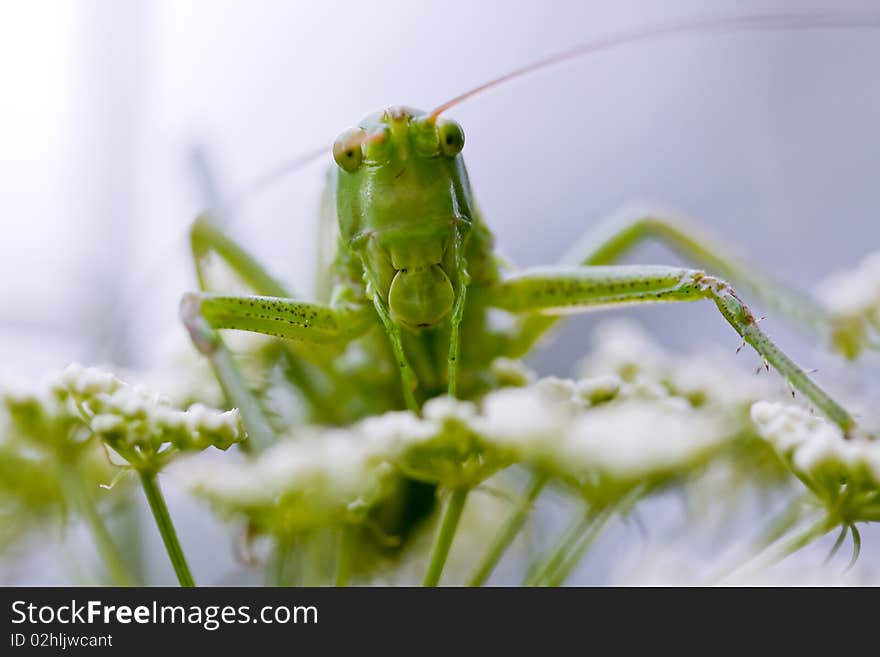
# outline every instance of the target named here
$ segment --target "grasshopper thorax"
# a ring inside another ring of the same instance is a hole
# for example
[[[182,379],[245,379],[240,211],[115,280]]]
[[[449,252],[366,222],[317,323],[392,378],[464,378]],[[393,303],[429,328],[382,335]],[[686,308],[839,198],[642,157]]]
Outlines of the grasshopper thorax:
[[[343,247],[354,251],[363,267],[365,277],[398,322],[413,329],[437,326],[449,313],[456,295],[464,284],[463,244],[474,215],[469,182],[460,152],[464,143],[463,132],[457,123],[445,119],[437,120],[418,110],[401,106],[389,108],[366,117],[358,126],[343,133],[334,144],[333,152],[338,168],[336,188],[337,211]]]

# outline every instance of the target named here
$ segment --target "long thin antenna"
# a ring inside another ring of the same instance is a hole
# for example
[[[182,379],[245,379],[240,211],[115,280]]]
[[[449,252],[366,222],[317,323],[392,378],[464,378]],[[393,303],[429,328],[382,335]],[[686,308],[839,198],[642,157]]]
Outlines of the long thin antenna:
[[[612,49],[628,44],[647,41],[689,32],[717,33],[761,30],[839,28],[851,28],[855,27],[874,28],[880,26],[880,13],[810,13],[764,14],[715,18],[706,18],[683,22],[656,24],[590,41],[523,66],[471,89],[441,104],[430,113],[429,120],[434,120],[441,114],[452,107],[485,91],[502,85],[535,72],[584,55]]]
[[[722,33],[755,30],[842,28],[880,28],[880,12],[845,13],[826,12],[802,14],[794,13],[764,14],[695,19],[683,22],[656,24],[586,42],[521,67],[479,85],[441,104],[430,113],[429,117],[432,121],[448,109],[483,92],[557,64],[589,54],[609,50],[629,44],[653,40],[690,32]],[[225,209],[233,209],[250,197],[277,183],[289,174],[309,164],[328,152],[330,148],[323,147],[282,162],[248,183],[222,204]],[[374,136],[365,136],[364,142]]]
[[[291,173],[302,168],[316,160],[320,157],[331,152],[328,147],[321,147],[280,163],[264,173],[258,176],[242,187],[228,199],[219,204],[215,204],[214,212],[235,210],[249,198],[280,181]],[[360,146],[361,144],[382,141],[385,137],[385,132],[376,132],[371,134],[365,133],[349,142],[350,146]]]
[[[233,208],[239,205],[246,199],[273,185],[291,173],[313,162],[323,155],[329,155],[330,149],[326,146],[300,155],[280,163],[251,181],[241,188],[227,201],[223,203],[223,208]]]

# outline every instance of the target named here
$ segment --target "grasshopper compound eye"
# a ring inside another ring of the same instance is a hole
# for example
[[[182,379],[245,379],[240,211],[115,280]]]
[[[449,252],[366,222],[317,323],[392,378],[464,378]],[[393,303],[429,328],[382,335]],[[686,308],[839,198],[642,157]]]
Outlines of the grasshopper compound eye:
[[[440,147],[441,152],[448,157],[453,157],[462,151],[464,144],[464,133],[462,128],[457,122],[450,120],[443,120],[438,127]]]
[[[337,138],[333,145],[333,156],[339,167],[349,172],[355,171],[360,165],[363,159],[362,145],[366,139],[366,135],[364,130],[359,128],[354,128],[345,131]]]

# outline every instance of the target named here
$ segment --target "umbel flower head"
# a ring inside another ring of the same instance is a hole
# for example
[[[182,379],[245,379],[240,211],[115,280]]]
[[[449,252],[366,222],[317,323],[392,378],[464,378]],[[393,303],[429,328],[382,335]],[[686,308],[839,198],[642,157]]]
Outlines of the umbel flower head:
[[[795,474],[809,489],[825,507],[829,517],[835,524],[850,525],[859,521],[880,521],[880,442],[857,436],[847,439],[837,426],[803,408],[784,403],[758,402],[752,408],[752,418],[760,434],[773,445]]]
[[[211,445],[224,450],[244,437],[237,411],[218,411],[195,403],[186,411],[175,409],[168,399],[137,386],[130,386],[108,371],[71,364],[63,373],[46,377],[35,383],[7,379],[0,383],[0,544],[18,538],[26,528],[51,516],[66,513],[73,497],[71,485],[78,491],[94,491],[111,480],[112,471],[101,445],[106,445],[127,464],[139,469],[157,470],[176,452],[203,449]]]
[[[201,404],[194,404],[186,410],[175,409],[168,398],[151,392],[140,386],[130,386],[111,373],[95,368],[86,368],[74,363],[63,372],[61,382],[70,394],[85,423],[93,433],[131,466],[140,470],[158,470],[174,452],[200,450],[211,446],[224,450],[244,438],[238,410],[222,411],[209,408]]]
[[[400,411],[369,418],[343,429],[310,428],[296,432],[256,457],[222,458],[193,457],[176,463],[172,471],[196,494],[206,498],[225,513],[242,513],[264,529],[283,534],[343,523],[363,521],[368,511],[394,491],[392,481],[403,476],[452,488],[475,488],[501,469],[516,463],[561,481],[594,504],[613,504],[638,485],[659,483],[697,467],[739,432],[738,423],[733,429],[720,417],[659,386],[625,383],[617,375],[578,380],[548,378],[521,388],[507,388],[488,394],[479,404],[440,397],[425,403],[421,416]]]
[[[817,297],[830,314],[833,322],[832,338],[832,347],[849,358],[856,358],[865,347],[877,348],[880,343],[880,275],[880,252],[875,252],[866,256],[857,267],[849,271],[837,272],[826,279],[817,289]]]
[[[16,540],[32,527],[51,519],[66,515],[72,502],[65,483],[69,482],[71,473],[88,488],[95,489],[111,477],[110,468],[78,413],[57,374],[35,382],[7,379],[0,383],[0,545]]]

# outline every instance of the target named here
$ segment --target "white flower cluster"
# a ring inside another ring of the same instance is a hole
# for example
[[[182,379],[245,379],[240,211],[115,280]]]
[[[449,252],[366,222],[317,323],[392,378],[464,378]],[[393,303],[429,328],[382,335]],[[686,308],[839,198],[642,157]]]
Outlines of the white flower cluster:
[[[45,377],[38,381],[7,378],[0,382],[0,407],[4,412],[3,425],[0,429],[0,444],[14,440],[20,443],[71,456],[78,446],[88,438],[88,434],[70,400],[68,392],[57,374]]]
[[[393,412],[364,420],[345,429],[311,429],[285,440],[255,458],[217,461],[204,455],[179,462],[172,470],[195,492],[225,510],[283,517],[289,528],[294,519],[301,529],[310,523],[330,522],[379,500],[389,489],[389,478],[404,475],[448,486],[476,486],[499,470],[515,462],[566,480],[587,496],[599,480],[619,494],[631,485],[684,472],[696,465],[736,433],[722,417],[671,395],[665,387],[626,383],[615,375],[575,381],[549,378],[523,388],[507,388],[488,394],[479,405],[441,397],[424,404],[422,418],[408,412]]]
[[[877,339],[880,332],[880,251],[867,255],[855,269],[834,273],[820,284],[816,291],[816,296],[831,315],[835,324],[832,339],[834,347],[849,357],[854,357],[867,346],[877,346]]]
[[[702,351],[693,357],[665,352],[652,338],[636,325],[623,321],[609,321],[600,325],[595,332],[595,347],[579,368],[584,377],[613,372],[629,382],[646,386],[659,385],[667,389],[674,396],[687,398],[696,406],[713,406],[717,411],[734,413],[744,421],[748,421],[748,408],[756,401],[781,397],[785,389],[779,378],[758,373],[743,366],[744,354],[738,358],[732,351]],[[761,361],[754,360],[757,367]]]
[[[421,419],[409,412],[390,412],[381,416],[371,417],[344,429],[309,427],[283,440],[255,457],[249,458],[242,454],[222,456],[203,454],[180,460],[169,469],[169,473],[197,495],[204,497],[226,512],[245,512],[253,519],[280,532],[298,531],[322,525],[356,521],[392,489],[400,473],[390,464],[395,455],[405,453],[409,447],[426,444],[440,434],[442,423],[436,417]]]
[[[109,372],[95,368],[86,368],[73,363],[61,375],[61,383],[69,391],[83,415],[83,419],[102,440],[133,466],[154,466],[159,454],[166,455],[169,447],[178,450],[201,450],[210,446],[226,449],[243,438],[240,417],[237,410],[221,411],[209,408],[201,404],[194,404],[186,411],[175,409],[168,398],[151,392],[140,386],[131,386]]]
[[[241,454],[216,455],[204,454],[181,459],[169,468],[169,473],[197,495],[208,499],[223,510],[247,513],[268,526],[284,532],[302,530],[317,526],[355,520],[381,498],[392,483],[393,471],[388,464],[378,460],[367,446],[357,444],[347,432],[328,431],[325,435],[311,435],[283,441],[254,458],[247,458]]]
[[[548,470],[552,474],[573,482],[592,482],[599,478],[606,482],[626,484],[685,471],[739,431],[737,426],[731,427],[724,417],[694,406],[685,398],[671,395],[666,388],[643,382],[627,383],[614,375],[574,381],[546,378],[530,388],[500,390],[490,395],[484,401],[482,413],[471,420],[472,429],[488,444],[508,455],[509,460]]]
[[[111,477],[106,459],[94,442],[89,440],[90,433],[82,421],[67,392],[56,375],[37,381],[6,378],[0,383],[0,547],[25,535],[27,530],[45,521],[66,517],[73,500],[64,484],[63,471],[73,471],[87,486],[95,489]]]
[[[863,315],[871,319],[872,323],[880,328],[880,250],[867,255],[854,270],[835,272],[819,285],[816,292],[819,299],[828,310],[839,316],[852,316]]]
[[[851,497],[857,489],[863,489],[870,495],[873,491],[876,510],[880,512],[880,442],[858,437],[846,439],[836,425],[800,407],[781,403],[759,402],[753,406],[751,414],[759,433],[774,446],[778,453],[786,459],[797,474],[809,482],[818,493],[824,490],[835,497],[845,483]]]

